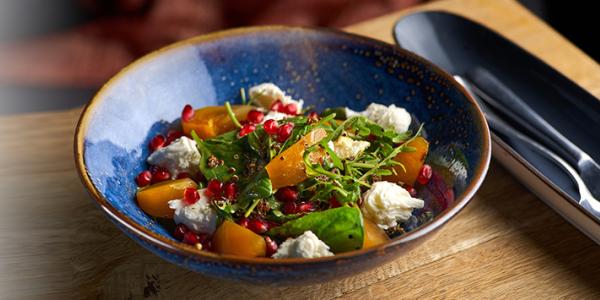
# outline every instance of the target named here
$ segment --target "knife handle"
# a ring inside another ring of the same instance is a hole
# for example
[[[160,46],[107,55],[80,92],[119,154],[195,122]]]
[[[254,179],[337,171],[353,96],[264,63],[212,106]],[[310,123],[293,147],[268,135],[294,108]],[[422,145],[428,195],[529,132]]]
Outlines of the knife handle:
[[[466,74],[469,79],[479,91],[481,98],[491,106],[502,112],[508,117],[522,126],[541,142],[554,151],[559,154],[573,165],[577,166],[579,161],[585,154],[583,150],[573,143],[559,132],[497,78],[485,69],[480,68],[476,68]]]

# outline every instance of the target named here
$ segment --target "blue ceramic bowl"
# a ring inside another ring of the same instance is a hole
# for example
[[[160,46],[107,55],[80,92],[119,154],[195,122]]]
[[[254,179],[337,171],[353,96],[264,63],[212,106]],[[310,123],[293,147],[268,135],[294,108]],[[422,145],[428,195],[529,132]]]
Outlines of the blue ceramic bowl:
[[[122,231],[142,246],[166,260],[206,275],[252,282],[279,284],[318,282],[355,274],[395,258],[422,241],[424,236],[438,228],[465,206],[483,181],[490,159],[490,137],[487,125],[477,105],[449,75],[421,57],[391,45],[367,38],[331,30],[278,27],[264,27],[224,31],[180,42],[145,56],[124,69],[101,89],[82,114],[75,138],[75,160],[83,182],[100,208]],[[346,106],[359,110],[373,102],[398,105],[406,108],[418,122],[423,122],[431,145],[429,159],[443,182],[442,187],[432,186],[422,194],[431,209],[428,218],[415,220],[410,232],[376,248],[345,253],[332,257],[305,260],[301,259],[276,260],[265,258],[250,259],[205,253],[177,241],[162,227],[140,210],[134,199],[136,187],[133,177],[145,168],[149,139],[177,124],[181,109],[187,102],[196,107],[223,104],[224,100],[239,101],[239,90],[263,82],[273,82],[284,89],[295,98],[301,98],[318,111],[327,107]]]

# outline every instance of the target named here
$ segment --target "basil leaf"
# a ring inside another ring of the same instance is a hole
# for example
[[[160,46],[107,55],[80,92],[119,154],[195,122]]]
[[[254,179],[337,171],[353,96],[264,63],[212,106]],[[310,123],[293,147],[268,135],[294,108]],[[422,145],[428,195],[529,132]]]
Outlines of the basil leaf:
[[[341,207],[318,212],[314,212],[297,219],[288,222],[267,232],[268,235],[276,237],[295,237],[300,235],[309,230],[311,231],[330,247],[333,252],[338,253],[360,249],[363,245],[364,233],[361,214],[359,209],[355,207]]]

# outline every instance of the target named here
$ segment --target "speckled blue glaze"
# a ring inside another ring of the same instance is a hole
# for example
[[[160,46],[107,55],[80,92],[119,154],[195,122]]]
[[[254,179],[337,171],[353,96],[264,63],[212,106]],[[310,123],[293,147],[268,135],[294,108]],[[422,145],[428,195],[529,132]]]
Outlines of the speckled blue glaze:
[[[437,228],[465,205],[483,179],[489,162],[489,133],[480,112],[448,76],[422,59],[392,46],[364,38],[332,31],[274,27],[224,32],[179,43],[143,58],[117,75],[100,91],[83,115],[78,129],[76,156],[82,179],[107,215],[132,239],[164,259],[207,275],[263,283],[297,283],[314,282],[349,275],[390,260],[410,248],[419,237]],[[270,261],[263,259],[220,258],[215,255],[198,255],[192,248],[176,242],[166,230],[142,212],[135,202],[135,175],[146,168],[144,161],[148,154],[147,144],[152,137],[177,123],[182,107],[189,103],[196,107],[221,104],[226,100],[239,102],[239,90],[263,82],[272,82],[281,87],[295,98],[303,99],[319,111],[327,107],[348,106],[359,111],[372,102],[398,105],[406,108],[418,122],[424,122],[433,155],[443,163],[451,162],[459,152],[465,165],[463,174],[453,174],[455,201],[429,223],[383,247],[370,251],[358,251],[331,258],[306,261]]]

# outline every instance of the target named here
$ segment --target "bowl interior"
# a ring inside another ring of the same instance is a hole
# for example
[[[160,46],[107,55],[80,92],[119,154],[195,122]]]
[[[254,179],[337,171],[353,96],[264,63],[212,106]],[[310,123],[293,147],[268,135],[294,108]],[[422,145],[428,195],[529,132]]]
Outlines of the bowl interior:
[[[219,33],[182,42],[147,56],[126,68],[106,85],[91,103],[82,119],[80,132],[86,175],[90,178],[95,190],[109,206],[139,224],[167,239],[173,240],[168,232],[139,209],[134,200],[136,189],[134,176],[147,167],[144,161],[148,154],[148,142],[156,134],[163,133],[177,122],[182,107],[189,103],[196,107],[221,104],[226,100],[240,102],[239,90],[264,82],[272,82],[319,111],[327,107],[346,106],[356,110],[364,109],[371,102],[399,105],[406,108],[417,122],[424,122],[431,153],[428,159],[444,182],[443,186],[431,186],[423,197],[428,201],[436,201],[431,218],[439,214],[453,203],[448,191],[458,200],[478,176],[482,176],[489,157],[486,128],[477,109],[448,76],[422,59],[389,45],[364,38],[332,31],[277,27],[271,28],[238,30]]]

